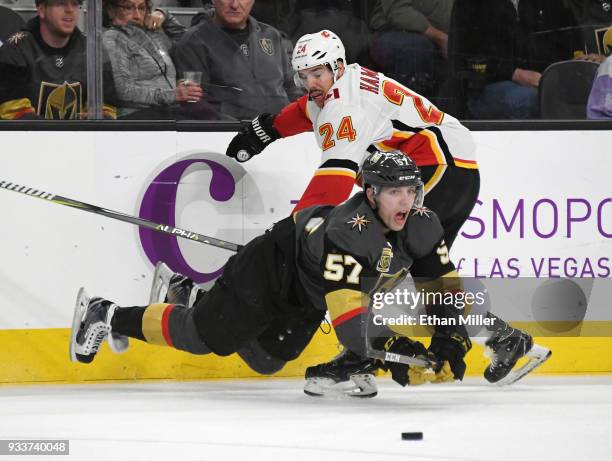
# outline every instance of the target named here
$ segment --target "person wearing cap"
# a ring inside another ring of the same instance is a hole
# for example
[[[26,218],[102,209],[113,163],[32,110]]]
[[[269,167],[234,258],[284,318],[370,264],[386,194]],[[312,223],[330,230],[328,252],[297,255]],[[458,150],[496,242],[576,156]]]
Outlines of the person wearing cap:
[[[34,119],[72,120],[86,118],[87,83],[86,61],[86,39],[77,26],[81,11],[82,0],[36,0],[37,16],[31,19],[22,30],[12,35],[0,49],[0,120]],[[114,118],[114,109],[105,105],[104,114],[106,118]]]

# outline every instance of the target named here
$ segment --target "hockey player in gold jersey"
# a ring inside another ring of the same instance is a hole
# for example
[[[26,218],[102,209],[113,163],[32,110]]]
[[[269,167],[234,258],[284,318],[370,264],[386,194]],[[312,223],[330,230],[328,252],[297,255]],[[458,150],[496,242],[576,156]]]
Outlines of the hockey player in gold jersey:
[[[362,334],[362,326],[369,321],[370,299],[381,288],[390,289],[388,274],[394,274],[392,286],[398,283],[408,274],[431,281],[439,281],[438,289],[446,291],[461,290],[460,281],[449,258],[443,238],[443,230],[435,213],[422,207],[423,185],[418,167],[401,152],[376,152],[369,155],[362,168],[365,189],[340,206],[321,206],[309,207],[278,223],[267,233],[254,239],[228,261],[223,274],[209,291],[198,290],[193,307],[188,304],[193,283],[178,274],[170,274],[167,298],[146,306],[122,307],[102,298],[90,298],[81,289],[75,310],[70,346],[71,360],[87,363],[93,360],[102,341],[107,339],[114,350],[125,350],[129,337],[194,353],[226,355],[236,352],[255,370],[261,373],[273,373],[302,353],[328,310],[339,339],[347,349],[358,355],[367,354],[368,343]],[[420,360],[421,365],[408,365],[389,361],[377,362],[375,367],[390,370],[394,380],[403,385],[461,380],[465,371],[464,356],[471,346],[465,327],[435,327],[429,351],[422,344],[386,327],[371,328],[371,344],[376,350]],[[377,388],[370,385],[372,368],[364,370],[350,394],[360,396],[374,396]],[[437,316],[446,318],[462,316],[462,307],[430,306]]]

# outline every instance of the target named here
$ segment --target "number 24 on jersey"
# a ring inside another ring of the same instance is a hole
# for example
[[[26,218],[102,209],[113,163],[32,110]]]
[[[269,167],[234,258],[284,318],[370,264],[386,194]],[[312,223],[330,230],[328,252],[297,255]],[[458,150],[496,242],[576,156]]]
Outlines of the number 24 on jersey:
[[[357,134],[353,126],[352,120],[351,116],[344,116],[341,120],[337,130],[335,130],[333,125],[329,122],[322,124],[319,128],[319,134],[323,137],[322,148],[323,151],[327,150],[335,146],[334,133],[336,140],[340,140],[347,139],[349,143],[355,141]]]

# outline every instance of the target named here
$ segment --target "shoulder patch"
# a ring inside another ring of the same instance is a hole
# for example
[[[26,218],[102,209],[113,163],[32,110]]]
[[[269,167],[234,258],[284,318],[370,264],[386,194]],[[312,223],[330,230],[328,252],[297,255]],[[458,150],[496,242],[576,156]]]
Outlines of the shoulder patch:
[[[424,206],[422,207],[414,207],[413,209],[412,216],[419,215],[419,216],[424,217],[431,219],[432,210],[428,209],[428,208]]]
[[[7,43],[14,45],[18,45],[28,34],[28,32],[24,31],[20,31],[18,32],[17,32],[7,39]]]
[[[438,243],[443,236],[444,231],[437,215],[433,210],[423,207],[414,209],[414,210],[403,231],[406,238],[406,244],[411,255],[417,259],[430,253]]]
[[[355,216],[353,218],[346,222],[346,224],[352,225],[350,229],[357,229],[360,233],[362,232],[362,228],[367,230],[367,225],[371,223],[371,221],[367,219],[366,220],[366,215],[361,215],[357,212]]]

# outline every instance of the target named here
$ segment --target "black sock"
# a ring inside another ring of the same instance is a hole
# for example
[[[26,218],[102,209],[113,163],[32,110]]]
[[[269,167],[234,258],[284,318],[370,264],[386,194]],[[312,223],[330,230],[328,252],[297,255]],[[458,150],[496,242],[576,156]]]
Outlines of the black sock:
[[[142,319],[145,311],[148,306],[137,306],[133,307],[120,307],[116,310],[111,322],[112,331],[126,336],[144,341],[146,341],[142,331]]]

